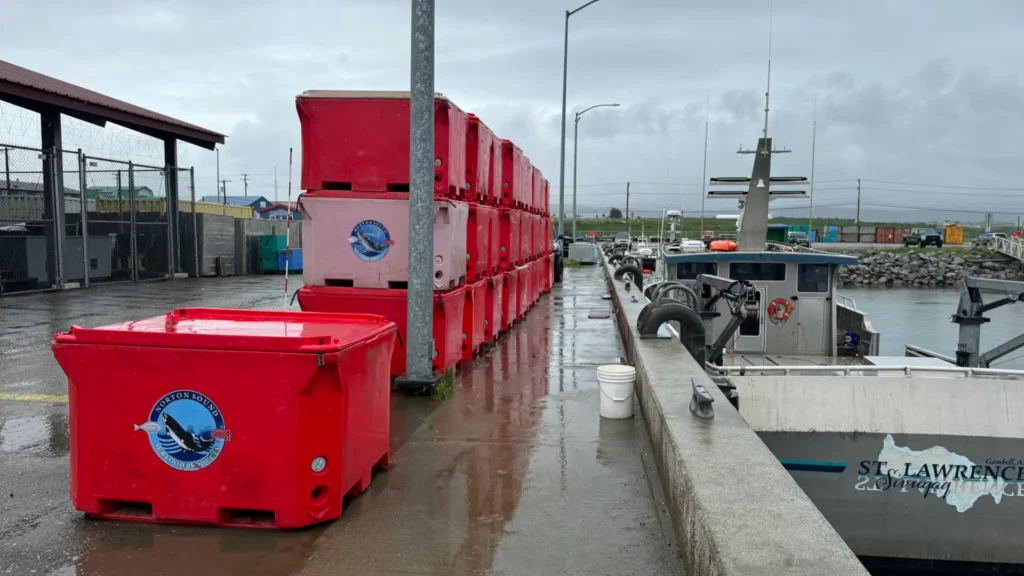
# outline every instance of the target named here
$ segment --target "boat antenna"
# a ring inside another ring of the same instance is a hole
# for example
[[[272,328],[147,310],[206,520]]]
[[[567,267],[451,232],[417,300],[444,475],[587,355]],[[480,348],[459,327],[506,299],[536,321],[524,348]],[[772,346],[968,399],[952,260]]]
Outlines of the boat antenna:
[[[770,2],[769,28],[768,57],[768,67],[766,92],[765,117],[763,137],[767,139],[768,137],[769,111],[770,78],[771,76],[771,61],[772,39],[773,11],[773,2]]]

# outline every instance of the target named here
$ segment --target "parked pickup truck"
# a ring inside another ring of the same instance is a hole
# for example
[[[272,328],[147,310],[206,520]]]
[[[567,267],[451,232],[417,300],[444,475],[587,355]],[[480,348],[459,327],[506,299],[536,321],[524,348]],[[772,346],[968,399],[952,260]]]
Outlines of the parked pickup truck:
[[[626,232],[619,232],[615,235],[614,242],[614,246],[617,248],[623,248],[627,250],[631,247],[631,240],[629,234]]]
[[[788,233],[788,243],[792,246],[801,246],[810,248],[811,244],[807,233],[802,231],[793,231]]]
[[[914,228],[910,234],[902,236],[902,242],[904,247],[915,246],[925,247],[931,245],[941,248],[943,244],[942,236],[938,230],[925,228]]]

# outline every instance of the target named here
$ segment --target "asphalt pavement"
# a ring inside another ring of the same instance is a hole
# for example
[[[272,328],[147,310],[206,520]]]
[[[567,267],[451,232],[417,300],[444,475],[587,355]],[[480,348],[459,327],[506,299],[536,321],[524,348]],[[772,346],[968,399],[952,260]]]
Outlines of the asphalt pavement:
[[[74,510],[69,499],[69,432],[66,379],[49,350],[50,337],[72,325],[95,326],[158,315],[179,306],[281,309],[287,307],[280,276],[193,280],[97,287],[87,290],[1,298],[0,308],[0,573],[72,576],[170,575],[499,574],[678,574],[675,543],[640,414],[630,421],[601,420],[595,367],[619,361],[621,351],[601,273],[595,266],[566,270],[565,279],[487,353],[461,368],[453,396],[446,401],[392,394],[392,466],[375,477],[368,491],[346,502],[342,518],[326,525],[295,531],[132,524],[90,519]]]

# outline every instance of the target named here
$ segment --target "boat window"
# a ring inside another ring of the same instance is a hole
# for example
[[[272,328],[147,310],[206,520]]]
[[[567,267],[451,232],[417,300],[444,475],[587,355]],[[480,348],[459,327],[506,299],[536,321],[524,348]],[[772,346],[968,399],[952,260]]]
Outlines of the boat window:
[[[829,283],[829,266],[826,264],[799,264],[798,271],[797,292],[827,292]]]
[[[734,280],[757,281],[785,281],[786,263],[732,263],[730,266],[730,278]]]
[[[695,280],[699,274],[713,275],[717,275],[717,263],[713,262],[690,262],[682,263],[676,264],[676,271],[677,279],[684,280]]]

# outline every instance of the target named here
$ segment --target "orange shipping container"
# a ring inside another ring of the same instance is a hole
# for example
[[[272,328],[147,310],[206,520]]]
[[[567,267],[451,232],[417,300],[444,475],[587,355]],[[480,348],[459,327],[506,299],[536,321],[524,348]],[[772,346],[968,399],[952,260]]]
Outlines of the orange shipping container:
[[[890,243],[894,242],[893,238],[894,232],[894,228],[882,227],[877,227],[875,235],[875,243]]]

